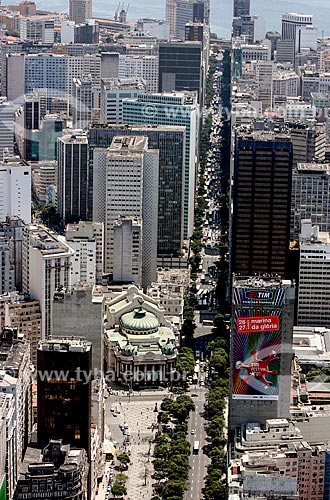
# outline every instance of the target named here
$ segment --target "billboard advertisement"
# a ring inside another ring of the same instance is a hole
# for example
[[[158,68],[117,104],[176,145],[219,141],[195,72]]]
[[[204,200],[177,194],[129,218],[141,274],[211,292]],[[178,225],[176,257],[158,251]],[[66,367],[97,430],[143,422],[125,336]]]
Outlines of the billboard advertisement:
[[[284,302],[284,290],[278,288],[271,290],[236,289],[234,299],[235,303],[233,333],[233,376],[232,399],[239,399],[277,400],[279,393],[279,381],[281,357],[281,327],[282,313],[281,308]]]

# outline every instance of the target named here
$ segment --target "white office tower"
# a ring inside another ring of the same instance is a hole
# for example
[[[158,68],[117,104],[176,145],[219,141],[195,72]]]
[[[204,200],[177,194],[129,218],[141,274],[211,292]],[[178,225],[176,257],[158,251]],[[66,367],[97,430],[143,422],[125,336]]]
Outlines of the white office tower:
[[[92,0],[69,0],[69,19],[78,23],[85,23],[87,19],[92,19]]]
[[[73,78],[73,107],[72,111],[73,119],[73,127],[80,129],[86,129],[91,124],[92,120],[93,98],[93,83],[91,75],[87,76],[84,76],[80,78]]]
[[[273,101],[273,66],[274,66],[272,61],[258,61],[256,65],[256,78],[258,85],[258,100],[262,102],[262,107],[263,111],[270,110],[272,109]]]
[[[330,281],[330,234],[326,232],[320,232],[318,226],[312,226],[311,220],[302,220],[301,224],[300,247],[299,287],[297,325],[329,327],[329,315],[330,293],[329,283]]]
[[[142,224],[141,220],[133,217],[123,217],[114,222],[114,246],[115,250],[113,258],[113,282],[125,282],[129,283],[133,282],[138,285],[142,283],[142,254],[141,250],[142,246]]]
[[[23,41],[30,41],[46,43],[54,43],[54,33],[55,21],[45,16],[37,16],[35,17],[21,18],[19,22],[20,39]]]
[[[144,80],[135,77],[133,78],[114,78],[107,79],[105,78],[101,80],[100,113],[100,122],[103,124],[123,124],[123,99],[130,98],[135,98],[140,94],[145,93],[146,87]]]
[[[74,258],[72,259],[71,276],[71,284],[72,286],[79,282],[82,282],[95,285],[101,283],[103,271],[103,240],[104,238],[103,223],[80,221],[76,224],[70,224],[66,226],[65,235],[65,240],[70,247],[75,251]]]
[[[2,161],[4,153],[5,152],[13,155],[14,137],[14,108],[13,103],[9,102],[6,97],[0,97],[0,161]]]
[[[114,253],[119,250],[114,247],[114,222],[120,217],[132,216],[142,220],[142,285],[146,286],[155,280],[156,276],[157,245],[158,223],[157,217],[158,203],[159,150],[148,150],[148,138],[141,136],[132,136],[128,137],[116,136],[113,140],[107,154],[106,167],[106,195],[105,218],[105,270],[109,273],[113,272]]]
[[[69,44],[70,43],[74,43],[75,31],[75,21],[66,20],[61,22],[61,43],[65,43]]]
[[[26,223],[31,223],[31,167],[17,157],[8,157],[4,160],[0,160],[0,221],[5,221],[7,216],[18,216]]]
[[[0,277],[0,294],[4,294],[15,289],[15,272],[11,257],[12,251],[9,239],[5,237],[0,236],[0,270],[1,268]]]
[[[317,28],[313,26],[313,16],[308,14],[288,13],[284,13],[282,16],[282,41],[292,40],[295,54],[300,53],[304,49],[308,49],[317,50]]]
[[[27,225],[23,231],[23,257],[22,261],[23,275],[23,292],[28,293],[31,297],[40,301],[42,316],[42,339],[48,338],[51,334],[52,302],[54,292],[60,287],[68,288],[71,283],[71,268],[74,251],[69,245],[58,239],[58,235],[44,226],[32,225]]]
[[[146,83],[146,90],[149,92],[158,92],[159,72],[159,57],[154,55],[120,55],[119,60],[119,78],[130,78],[135,77],[142,78]]]

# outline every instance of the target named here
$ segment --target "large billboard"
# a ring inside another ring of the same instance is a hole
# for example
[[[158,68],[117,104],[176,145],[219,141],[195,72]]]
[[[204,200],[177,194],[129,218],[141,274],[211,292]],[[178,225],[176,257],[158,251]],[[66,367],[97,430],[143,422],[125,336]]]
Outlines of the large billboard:
[[[277,400],[279,393],[279,381],[281,357],[281,336],[282,308],[285,295],[284,289],[278,288],[267,289],[240,288],[235,290],[234,299],[233,352],[233,376],[232,399],[252,399]]]

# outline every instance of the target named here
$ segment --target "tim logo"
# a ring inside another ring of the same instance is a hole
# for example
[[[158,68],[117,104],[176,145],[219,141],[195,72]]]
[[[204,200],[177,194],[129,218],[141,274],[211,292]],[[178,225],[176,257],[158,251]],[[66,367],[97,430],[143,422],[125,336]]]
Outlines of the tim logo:
[[[265,300],[272,299],[273,297],[273,292],[265,291],[247,291],[246,294],[246,298],[250,299],[259,300]]]

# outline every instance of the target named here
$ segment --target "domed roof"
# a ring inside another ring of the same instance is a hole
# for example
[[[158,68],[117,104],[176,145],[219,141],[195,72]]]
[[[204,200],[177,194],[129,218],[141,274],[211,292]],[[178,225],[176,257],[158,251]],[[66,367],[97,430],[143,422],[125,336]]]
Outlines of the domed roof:
[[[154,314],[145,310],[141,307],[123,315],[120,319],[121,325],[123,329],[131,333],[147,333],[156,332],[160,326],[158,320]]]

